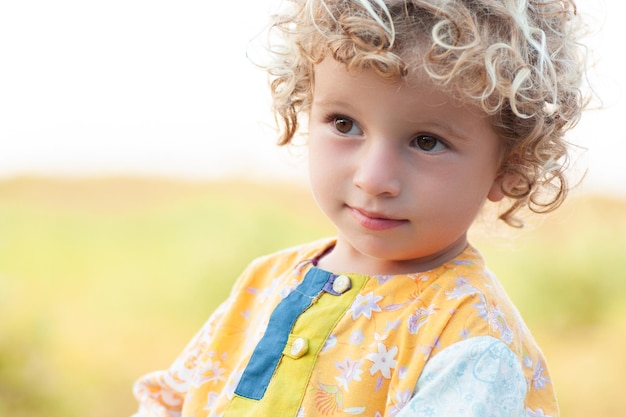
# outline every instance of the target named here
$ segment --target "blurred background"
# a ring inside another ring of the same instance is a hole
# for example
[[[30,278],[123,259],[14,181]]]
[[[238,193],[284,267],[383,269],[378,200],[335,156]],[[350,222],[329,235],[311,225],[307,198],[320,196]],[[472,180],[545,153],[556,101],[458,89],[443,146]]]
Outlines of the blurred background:
[[[129,416],[136,407],[130,390],[134,379],[147,372],[167,367],[230,289],[234,279],[252,258],[281,248],[332,234],[333,228],[318,211],[306,188],[305,148],[277,149],[265,76],[246,57],[255,53],[254,41],[278,0],[241,0],[235,8],[229,2],[120,0],[84,2],[84,0],[0,2],[0,281],[0,415],[19,417],[50,416]],[[621,52],[626,31],[621,21],[626,5],[618,0],[578,0],[580,10],[589,23],[590,81],[599,97],[569,138],[578,147],[572,168],[573,179],[586,177],[561,210],[539,219],[530,217],[526,229],[517,232],[496,225],[488,215],[473,231],[472,238],[514,299],[547,354],[564,416],[626,416],[620,376],[626,372],[626,274],[619,271],[626,247],[626,134],[618,122],[626,110]]]

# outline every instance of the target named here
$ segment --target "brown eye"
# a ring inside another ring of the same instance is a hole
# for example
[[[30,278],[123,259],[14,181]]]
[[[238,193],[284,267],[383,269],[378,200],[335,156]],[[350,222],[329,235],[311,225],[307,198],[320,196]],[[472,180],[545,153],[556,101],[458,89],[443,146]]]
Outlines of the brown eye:
[[[439,139],[434,136],[428,135],[420,135],[413,140],[414,145],[420,149],[424,151],[437,151],[442,150],[445,146]]]
[[[354,123],[352,120],[344,118],[335,118],[334,121],[334,125],[337,130],[341,133],[346,134],[350,133],[354,125]]]

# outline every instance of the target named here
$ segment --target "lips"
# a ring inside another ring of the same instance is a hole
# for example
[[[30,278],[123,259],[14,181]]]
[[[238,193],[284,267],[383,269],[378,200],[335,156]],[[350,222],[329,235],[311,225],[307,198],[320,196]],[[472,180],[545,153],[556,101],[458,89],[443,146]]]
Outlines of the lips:
[[[351,215],[361,227],[374,231],[382,231],[395,228],[407,223],[409,221],[405,219],[396,219],[381,213],[373,212],[358,208],[347,206]]]

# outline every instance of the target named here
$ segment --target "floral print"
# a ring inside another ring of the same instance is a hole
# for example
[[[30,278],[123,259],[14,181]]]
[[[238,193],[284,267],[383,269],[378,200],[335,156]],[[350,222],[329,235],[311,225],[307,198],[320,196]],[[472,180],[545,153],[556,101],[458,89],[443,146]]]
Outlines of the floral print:
[[[339,382],[339,386],[347,392],[349,389],[349,383],[353,380],[357,381],[361,381],[361,375],[364,371],[361,369],[362,361],[353,361],[349,358],[346,358],[344,362],[336,362],[335,367],[342,373],[334,378]]]
[[[265,381],[252,381],[263,385],[264,393],[261,399],[246,398],[244,390],[238,390],[254,350],[260,348],[262,338],[273,333],[270,317],[275,310],[288,308],[289,294],[302,291],[300,285],[306,285],[310,273],[333,280],[338,276],[316,269],[314,259],[334,244],[334,240],[323,240],[255,260],[238,280],[230,296],[208,321],[169,370],[148,374],[135,384],[135,394],[141,404],[136,417],[168,416],[185,417],[279,416],[305,417],[361,415],[379,417],[507,416],[558,417],[558,410],[545,360],[511,302],[476,250],[469,247],[455,259],[431,271],[397,276],[367,276],[347,273],[352,285],[345,293],[327,292],[321,287],[294,322],[282,353],[273,348],[266,356],[280,355],[275,369]],[[294,346],[308,346],[306,352],[297,350]]]
[[[374,375],[379,371],[383,377],[389,379],[391,376],[391,371],[397,364],[395,357],[397,355],[398,347],[394,346],[388,350],[383,343],[378,343],[378,351],[367,355],[366,358],[373,363],[369,370],[370,375]]]
[[[371,292],[363,296],[358,294],[352,308],[352,319],[356,321],[361,315],[370,320],[373,312],[382,312],[381,308],[378,306],[377,302],[384,298],[381,296],[376,296]]]

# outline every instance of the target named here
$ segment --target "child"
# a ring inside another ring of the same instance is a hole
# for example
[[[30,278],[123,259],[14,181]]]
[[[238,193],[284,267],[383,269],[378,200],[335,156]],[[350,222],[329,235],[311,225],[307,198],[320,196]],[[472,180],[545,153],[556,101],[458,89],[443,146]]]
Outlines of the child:
[[[551,211],[563,201],[567,188],[563,172],[567,154],[563,134],[576,123],[583,106],[579,86],[582,72],[574,35],[575,5],[565,0],[293,0],[290,8],[277,16],[272,26],[282,41],[271,48],[276,61],[269,69],[275,109],[282,123],[281,145],[289,143],[307,117],[310,181],[316,202],[337,228],[337,237],[289,249],[255,260],[242,274],[231,293],[168,371],[152,373],[139,380],[134,389],[141,406],[136,416],[400,416],[558,416],[559,412],[544,357],[499,283],[486,268],[480,255],[466,240],[467,231],[486,200],[512,202],[500,218],[518,227],[515,215],[523,206],[539,212]]]

